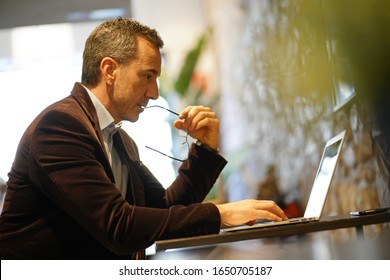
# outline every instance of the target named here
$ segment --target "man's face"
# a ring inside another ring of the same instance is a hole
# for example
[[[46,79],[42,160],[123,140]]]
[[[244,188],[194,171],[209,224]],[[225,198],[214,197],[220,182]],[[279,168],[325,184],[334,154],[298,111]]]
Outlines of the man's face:
[[[155,45],[140,37],[138,39],[138,53],[137,57],[126,64],[120,65],[117,70],[114,85],[114,89],[112,98],[113,110],[113,116],[116,122],[123,120],[127,120],[133,122],[137,121],[141,112],[143,112],[143,107],[145,107],[150,99],[157,99],[159,95],[158,90],[157,79],[160,75],[161,71],[161,57],[159,49]]]

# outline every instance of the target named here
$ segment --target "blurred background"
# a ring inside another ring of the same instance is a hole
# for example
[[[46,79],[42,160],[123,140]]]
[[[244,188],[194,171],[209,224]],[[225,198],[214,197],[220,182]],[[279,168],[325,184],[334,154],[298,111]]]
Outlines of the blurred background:
[[[218,0],[67,0],[1,0],[0,5],[0,125],[1,129],[0,162],[0,178],[6,181],[20,137],[33,118],[49,104],[68,95],[75,81],[80,81],[83,45],[88,35],[100,21],[118,16],[132,17],[158,30],[165,43],[163,51],[163,71],[160,81],[160,98],[157,103],[178,112],[191,103],[211,106],[221,118],[221,152],[229,162],[207,200],[222,202],[248,198],[275,199],[290,216],[301,215],[305,207],[325,142],[340,131],[347,129],[347,137],[327,202],[324,215],[346,214],[353,210],[390,205],[389,173],[390,159],[389,139],[390,55],[390,26],[389,1],[383,0],[232,0],[228,1]],[[148,145],[173,155],[180,144],[179,134],[171,129],[172,115],[158,110],[146,110],[137,123],[126,123],[125,128],[139,145],[142,159],[166,188],[175,176],[178,164],[143,147]],[[347,230],[336,231],[337,238],[347,238],[352,232]],[[382,225],[368,227],[373,234],[381,230]]]

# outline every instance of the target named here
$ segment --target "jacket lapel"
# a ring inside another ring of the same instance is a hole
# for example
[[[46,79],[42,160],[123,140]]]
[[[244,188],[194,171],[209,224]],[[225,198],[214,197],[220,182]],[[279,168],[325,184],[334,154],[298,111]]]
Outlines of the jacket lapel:
[[[109,167],[110,168],[106,168],[106,169],[110,178],[112,182],[115,182],[113,173],[111,168],[109,164],[108,155],[106,150],[104,147],[103,135],[100,129],[100,126],[96,110],[91,99],[90,98],[88,93],[84,87],[79,83],[75,83],[75,84],[71,92],[72,97],[76,100],[80,107],[87,117],[92,127],[86,126],[91,129],[91,134],[97,139],[105,155],[106,160]]]
[[[144,189],[141,176],[142,172],[141,168],[142,164],[139,157],[138,150],[133,140],[125,133],[123,129],[119,129],[118,134],[120,143],[117,147],[122,161],[128,166],[129,176],[126,201],[133,201],[134,205],[143,206],[145,205]],[[98,140],[106,156],[108,167],[109,165],[107,152],[104,147],[104,143],[96,110],[85,88],[79,83],[75,83],[74,87],[71,93],[82,109],[88,118],[92,127],[92,133]],[[115,182],[111,167],[110,166],[108,173],[109,176],[113,182]],[[134,196],[131,199],[128,195]]]

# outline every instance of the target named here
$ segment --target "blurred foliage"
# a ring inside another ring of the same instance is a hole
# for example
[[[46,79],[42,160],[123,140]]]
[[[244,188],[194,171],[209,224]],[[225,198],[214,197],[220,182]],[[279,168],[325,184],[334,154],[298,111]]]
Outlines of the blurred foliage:
[[[246,33],[247,39],[250,43],[245,48],[245,56],[243,60],[252,75],[248,75],[246,83],[253,95],[246,95],[243,101],[245,106],[252,108],[267,108],[280,123],[285,131],[294,131],[297,124],[307,126],[315,123],[331,111],[331,71],[326,45],[326,35],[320,1],[315,0],[277,1],[268,0],[263,2],[256,18],[252,18]],[[247,110],[254,113],[249,118],[258,120],[257,110]]]
[[[324,1],[324,7],[327,13],[328,22],[332,24],[334,37],[335,35],[340,43],[340,51],[344,56],[348,58],[352,65],[351,71],[356,78],[355,81],[359,94],[367,101],[377,103],[383,101],[384,92],[389,90],[390,78],[390,40],[389,36],[390,32],[390,1],[382,0],[347,0],[339,1],[334,0],[330,1]]]
[[[212,92],[208,92],[208,81],[210,78],[198,68],[199,62],[207,46],[209,39],[212,34],[212,28],[207,28],[196,40],[193,46],[189,49],[184,58],[179,72],[176,77],[172,77],[169,73],[165,72],[160,79],[161,83],[160,94],[169,99],[169,95],[176,95],[174,99],[178,98],[182,108],[189,105],[200,104],[212,107],[215,105],[219,98],[219,94]]]
[[[333,27],[334,33],[340,43],[340,52],[351,62],[351,71],[354,78],[354,83],[358,99],[360,104],[364,105],[369,121],[366,120],[366,124],[372,127],[372,136],[380,149],[382,154],[382,158],[387,166],[387,175],[390,169],[390,82],[390,1],[384,0],[347,0],[339,1],[333,0],[331,1],[324,1],[324,6],[327,10],[329,22],[333,22]]]
[[[335,96],[340,93],[341,84],[353,90],[369,104],[374,106],[373,111],[382,124],[382,131],[390,119],[390,94],[387,85],[390,81],[389,11],[390,1],[384,0],[242,0],[241,9],[240,25],[235,33],[237,37],[221,43],[234,46],[230,53],[233,57],[230,76],[229,87],[234,88],[239,96],[237,105],[243,116],[237,124],[243,126],[248,133],[243,136],[242,145],[229,160],[229,165],[233,164],[233,168],[225,170],[227,173],[236,171],[235,167],[243,165],[250,161],[250,166],[256,166],[255,170],[263,170],[267,163],[273,163],[283,170],[283,178],[291,184],[303,184],[300,180],[310,174],[309,166],[317,160],[313,155],[321,152],[321,144],[335,130],[348,127],[348,113],[337,119],[338,112],[343,113],[352,106],[345,106],[335,113]],[[295,160],[307,155],[307,160],[303,162]],[[355,105],[356,98],[348,104]]]
[[[190,86],[194,71],[197,64],[200,56],[203,50],[206,43],[206,38],[207,34],[205,31],[197,41],[195,45],[187,54],[184,60],[180,71],[178,77],[174,83],[174,88],[181,98],[185,97],[186,94]]]

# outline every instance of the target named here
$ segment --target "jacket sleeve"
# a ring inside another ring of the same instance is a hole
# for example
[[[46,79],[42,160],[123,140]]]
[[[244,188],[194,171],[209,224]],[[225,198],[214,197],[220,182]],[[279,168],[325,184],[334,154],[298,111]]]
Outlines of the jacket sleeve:
[[[214,184],[223,168],[227,163],[225,159],[219,155],[193,144],[190,149],[189,158],[183,163],[179,169],[178,176],[169,188],[166,191],[145,165],[140,161],[136,144],[127,134],[125,137],[129,153],[132,154],[133,164],[137,171],[132,177],[138,177],[142,185],[142,196],[144,196],[144,205],[148,207],[164,209],[169,209],[170,213],[170,222],[164,225],[164,229],[157,238],[158,239],[181,237],[215,233],[219,232],[220,224],[220,215],[215,205],[210,203],[202,203],[202,202]],[[139,184],[135,184],[131,187],[135,188]]]
[[[174,205],[183,205],[187,206],[194,203],[201,203],[214,185],[220,173],[227,162],[224,158],[219,155],[193,144],[190,150],[189,157],[180,167],[178,171],[178,176],[169,188],[165,190],[151,172],[141,162],[139,169],[139,174],[142,174],[142,180],[145,188],[146,204],[148,206],[162,208],[168,208]]]
[[[188,205],[192,201],[196,199],[192,193],[188,200],[184,199],[185,192],[189,192],[187,184],[177,183],[180,187],[175,187],[165,195],[168,203],[165,208],[138,206],[133,206],[125,201],[113,183],[111,170],[103,149],[97,138],[93,136],[92,128],[82,116],[69,114],[65,109],[47,112],[31,131],[30,139],[31,143],[28,159],[30,167],[29,176],[34,185],[57,206],[66,213],[103,245],[116,254],[121,255],[128,254],[148,247],[158,239],[165,238],[179,237],[218,232],[220,223],[218,211],[214,205],[198,203]],[[153,188],[146,187],[145,196],[152,199]],[[206,175],[200,172],[191,175],[181,176],[186,181],[197,174]],[[179,202],[189,206],[177,205]]]

